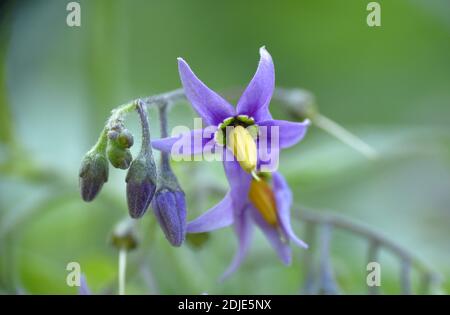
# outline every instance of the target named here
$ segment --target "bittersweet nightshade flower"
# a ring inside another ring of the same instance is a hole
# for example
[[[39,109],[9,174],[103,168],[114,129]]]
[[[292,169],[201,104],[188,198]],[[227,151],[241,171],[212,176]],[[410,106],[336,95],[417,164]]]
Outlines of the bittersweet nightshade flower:
[[[152,201],[157,186],[157,175],[156,166],[153,157],[151,147],[149,127],[147,115],[144,109],[140,103],[137,108],[141,120],[142,130],[142,140],[141,149],[137,157],[132,162],[127,174],[126,180],[127,200],[130,216],[133,218],[139,218],[143,216]]]
[[[274,89],[274,68],[272,58],[265,48],[260,47],[260,59],[258,68],[253,78],[240,98],[235,108],[223,98],[200,81],[183,59],[179,58],[178,62],[180,77],[187,97],[193,107],[207,125],[208,131],[214,129],[214,134],[203,130],[194,130],[189,133],[174,137],[155,140],[152,143],[153,147],[161,151],[170,152],[174,144],[181,145],[192,148],[191,154],[202,153],[206,145],[214,141],[219,145],[225,145],[228,151],[232,153],[238,160],[242,168],[247,172],[251,173],[256,171],[255,155],[259,155],[255,150],[259,150],[259,143],[271,143],[272,132],[270,127],[277,127],[278,146],[270,148],[277,152],[281,149],[292,146],[302,139],[309,125],[309,120],[300,123],[273,119],[269,111],[269,105]],[[258,133],[258,127],[267,127],[267,133],[263,134]],[[209,135],[209,138],[204,138],[199,142],[194,140],[200,135]],[[232,132],[226,134],[227,129]],[[197,143],[201,145],[190,145]]]
[[[108,162],[105,153],[101,150],[93,149],[86,154],[83,160],[79,173],[79,182],[81,194],[83,200],[88,202],[93,200],[97,196],[101,189],[103,185],[108,179]]]
[[[305,243],[295,236],[290,223],[290,208],[292,201],[292,194],[285,180],[279,173],[275,172],[271,181],[257,173],[262,163],[257,160],[260,143],[264,142],[270,146],[269,150],[278,152],[299,142],[304,136],[309,125],[308,119],[301,123],[273,119],[269,111],[269,105],[274,89],[274,68],[271,56],[263,46],[260,50],[260,61],[255,75],[234,108],[229,103],[198,79],[184,60],[180,58],[178,60],[180,76],[187,98],[206,124],[216,132],[208,139],[202,139],[199,146],[190,146],[200,134],[205,135],[204,130],[194,130],[188,134],[152,141],[153,147],[164,152],[171,152],[173,145],[180,143],[192,148],[191,154],[201,153],[211,140],[226,147],[226,152],[230,151],[238,160],[224,160],[224,167],[230,186],[230,190],[222,201],[198,218],[188,224],[187,233],[206,232],[233,224],[239,243],[238,250],[233,261],[223,276],[225,278],[235,271],[247,253],[250,243],[250,234],[252,222],[259,226],[284,263],[289,264],[291,260],[290,240],[302,247],[307,247]],[[266,135],[258,132],[259,127],[268,127]],[[278,137],[277,146],[272,146],[271,136]],[[278,133],[272,133],[271,127],[277,127]],[[231,127],[231,132],[223,132]]]
[[[274,172],[271,176],[259,175],[260,180],[258,181],[250,176],[238,166],[236,161],[224,163],[228,175],[230,190],[222,201],[196,219],[187,224],[187,233],[196,233],[207,232],[228,226],[233,224],[239,242],[238,249],[232,262],[221,278],[224,279],[233,273],[239,266],[247,254],[250,244],[252,223],[256,224],[263,232],[283,263],[287,265],[291,263],[291,250],[289,245],[290,241],[303,248],[307,248],[306,244],[295,235],[290,222],[290,210],[292,203],[292,193],[286,181],[280,173]]]

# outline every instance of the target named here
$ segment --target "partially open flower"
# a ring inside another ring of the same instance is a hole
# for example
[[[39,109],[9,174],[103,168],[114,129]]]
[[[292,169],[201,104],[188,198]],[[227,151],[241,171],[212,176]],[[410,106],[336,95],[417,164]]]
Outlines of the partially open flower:
[[[108,162],[104,153],[95,150],[87,153],[84,158],[79,172],[79,182],[81,193],[83,200],[88,202],[93,200],[97,196],[101,189],[103,185],[108,179]]]

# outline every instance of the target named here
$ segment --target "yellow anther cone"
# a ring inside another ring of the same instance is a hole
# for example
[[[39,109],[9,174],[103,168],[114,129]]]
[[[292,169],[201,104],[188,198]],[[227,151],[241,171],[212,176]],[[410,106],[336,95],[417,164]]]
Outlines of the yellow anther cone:
[[[255,141],[247,129],[241,126],[236,126],[231,129],[228,138],[227,145],[234,155],[241,166],[245,171],[250,173],[256,169],[257,161],[257,150]]]
[[[276,204],[273,192],[271,188],[267,182],[263,180],[252,180],[250,187],[249,194],[249,198],[252,203],[255,207],[260,213],[266,222],[271,225],[276,226],[278,222],[277,217],[277,211]]]

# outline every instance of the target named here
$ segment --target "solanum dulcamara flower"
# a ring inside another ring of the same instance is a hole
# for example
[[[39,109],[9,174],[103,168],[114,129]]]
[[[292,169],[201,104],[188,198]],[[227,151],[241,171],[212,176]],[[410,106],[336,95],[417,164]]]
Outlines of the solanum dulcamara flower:
[[[182,58],[178,59],[180,77],[187,98],[212,133],[199,129],[174,137],[155,140],[151,143],[155,149],[174,154],[172,147],[183,145],[191,149],[191,154],[202,153],[206,146],[212,144],[225,148],[223,158],[224,169],[231,188],[223,200],[192,222],[188,223],[187,233],[205,232],[233,225],[238,239],[238,250],[231,264],[223,276],[227,277],[238,268],[249,249],[252,224],[256,224],[262,230],[284,264],[291,263],[290,241],[306,249],[306,244],[295,236],[290,223],[290,209],[292,202],[292,193],[284,178],[274,169],[264,169],[268,161],[260,159],[263,147],[270,152],[272,157],[282,149],[298,143],[304,136],[310,121],[294,122],[273,119],[269,111],[269,105],[274,90],[275,80],[273,60],[265,47],[261,47],[259,64],[256,73],[238,101],[235,108],[222,97],[201,82]],[[199,135],[203,141],[194,141]]]

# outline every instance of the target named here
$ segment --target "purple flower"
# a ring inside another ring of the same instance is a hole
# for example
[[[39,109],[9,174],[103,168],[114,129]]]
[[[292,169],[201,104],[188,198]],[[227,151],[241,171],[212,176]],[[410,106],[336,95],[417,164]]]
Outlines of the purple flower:
[[[233,273],[239,266],[247,254],[250,245],[252,224],[256,224],[263,232],[283,263],[289,265],[291,261],[291,250],[289,244],[290,240],[302,248],[308,248],[306,244],[294,234],[290,221],[290,210],[292,203],[292,193],[286,181],[280,173],[274,172],[271,179],[264,176],[258,182],[243,170],[234,161],[224,163],[230,186],[230,190],[222,201],[196,219],[188,223],[187,233],[195,233],[206,232],[228,226],[233,224],[238,240],[238,249],[232,262],[221,278],[224,279]]]
[[[178,63],[180,76],[187,98],[207,126],[204,130],[198,129],[176,137],[165,138],[152,141],[152,146],[156,149],[166,152],[171,152],[174,145],[186,147],[190,150],[189,154],[195,154],[202,153],[207,145],[212,143],[226,147],[225,153],[231,152],[238,160],[242,168],[250,173],[255,172],[257,167],[256,156],[261,157],[261,148],[267,148],[272,154],[278,154],[279,150],[293,145],[300,141],[305,134],[309,123],[308,119],[301,123],[273,119],[269,111],[269,105],[274,89],[274,66],[270,55],[265,48],[261,46],[259,63],[256,73],[239,100],[235,108],[219,95],[207,87],[204,83],[200,81],[183,59],[179,58]],[[258,160],[258,166],[264,165],[263,161]]]
[[[236,159],[224,159],[224,169],[230,185],[230,190],[222,201],[194,221],[188,223],[187,233],[196,233],[209,231],[225,227],[233,224],[239,243],[235,257],[222,278],[226,278],[238,268],[248,251],[251,237],[251,228],[254,222],[262,230],[284,264],[291,263],[291,250],[289,244],[290,240],[299,246],[306,248],[306,244],[295,236],[290,223],[290,209],[292,202],[292,194],[284,178],[276,171],[272,175],[260,172],[265,162],[260,159],[262,147],[266,146],[269,151],[277,154],[281,149],[289,147],[300,141],[306,133],[309,121],[301,123],[273,119],[269,111],[269,105],[274,89],[274,68],[271,56],[263,46],[260,50],[260,60],[257,71],[238,102],[235,108],[215,92],[211,90],[195,76],[185,61],[179,58],[179,72],[186,96],[194,108],[208,126],[208,130],[195,130],[181,136],[156,140],[152,142],[153,147],[164,152],[171,152],[174,145],[184,145],[191,150],[190,154],[201,153],[211,142],[226,147],[225,153],[231,152]],[[196,137],[203,136],[200,142]],[[209,137],[203,138],[206,133]],[[213,128],[213,133],[209,132]],[[191,145],[196,143],[201,145]]]

